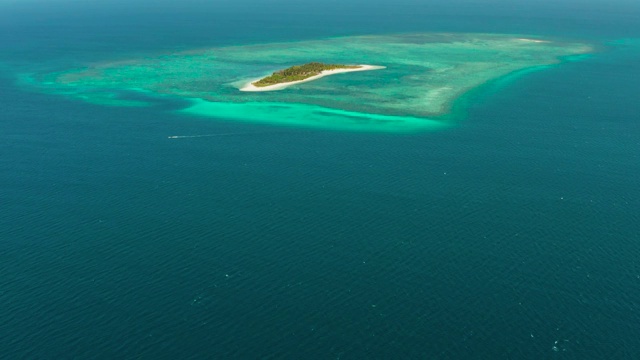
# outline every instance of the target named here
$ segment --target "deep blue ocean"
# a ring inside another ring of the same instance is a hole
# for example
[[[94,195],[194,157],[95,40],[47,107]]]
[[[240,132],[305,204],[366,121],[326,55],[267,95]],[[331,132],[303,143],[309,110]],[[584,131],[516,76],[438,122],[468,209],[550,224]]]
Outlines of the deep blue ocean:
[[[640,359],[640,15],[638,1],[416,1],[187,1],[179,3],[143,1],[0,1],[0,359]],[[24,88],[15,76],[18,71],[70,68],[88,62],[206,47],[313,39],[341,35],[377,34],[418,31],[485,32],[558,36],[592,42],[600,47],[591,57],[487,86],[466,99],[466,118],[446,130],[406,135],[345,132],[264,125],[178,115],[181,104],[168,102],[144,109],[94,105]],[[169,140],[168,135],[219,134],[215,136]]]

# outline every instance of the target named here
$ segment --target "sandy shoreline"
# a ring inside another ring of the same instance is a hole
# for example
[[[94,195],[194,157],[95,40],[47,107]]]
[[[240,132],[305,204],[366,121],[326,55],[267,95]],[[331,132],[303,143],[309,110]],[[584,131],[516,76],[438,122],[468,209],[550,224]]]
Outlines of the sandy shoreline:
[[[385,66],[365,65],[358,65],[357,64],[358,68],[351,68],[328,70],[324,70],[319,74],[308,78],[303,80],[296,81],[272,85],[261,87],[257,87],[252,84],[262,78],[252,80],[239,89],[241,91],[254,92],[273,91],[282,90],[292,85],[311,81],[319,79],[323,77],[340,73],[363,71],[376,70],[387,68]]]

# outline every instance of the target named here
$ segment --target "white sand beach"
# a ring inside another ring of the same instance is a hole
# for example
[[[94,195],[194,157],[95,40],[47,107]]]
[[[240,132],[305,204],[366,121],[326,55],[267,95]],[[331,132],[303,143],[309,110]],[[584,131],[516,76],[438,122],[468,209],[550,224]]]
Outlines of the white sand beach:
[[[282,90],[290,86],[297,84],[311,81],[319,79],[326,76],[342,73],[362,71],[376,70],[385,69],[385,66],[365,65],[358,65],[357,64],[358,68],[351,68],[328,70],[324,70],[319,74],[308,78],[303,80],[296,81],[283,83],[261,87],[258,87],[252,84],[262,78],[255,79],[248,83],[243,86],[240,91],[254,92],[273,91]]]

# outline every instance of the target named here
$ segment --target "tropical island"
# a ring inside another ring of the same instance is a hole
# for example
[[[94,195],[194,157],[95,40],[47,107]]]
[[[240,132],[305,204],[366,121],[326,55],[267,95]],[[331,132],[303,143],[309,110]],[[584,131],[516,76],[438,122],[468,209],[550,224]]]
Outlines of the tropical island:
[[[386,67],[381,66],[361,65],[326,64],[318,62],[313,62],[305,64],[293,66],[282,70],[277,71],[266,77],[250,82],[240,89],[242,91],[266,91],[281,90],[291,85],[318,79],[325,76],[340,73],[382,69]]]

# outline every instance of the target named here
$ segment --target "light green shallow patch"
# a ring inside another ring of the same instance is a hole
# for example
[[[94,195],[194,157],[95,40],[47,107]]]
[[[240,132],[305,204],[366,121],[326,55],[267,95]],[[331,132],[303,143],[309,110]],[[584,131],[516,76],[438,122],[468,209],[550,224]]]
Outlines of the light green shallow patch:
[[[330,108],[314,105],[260,102],[242,103],[235,103],[213,102],[200,99],[193,99],[193,105],[180,112],[191,115],[208,116],[226,119],[267,123],[288,126],[299,126],[330,129],[334,130],[380,132],[389,132],[406,133],[420,131],[441,129],[447,126],[446,122],[414,117],[363,113]]]
[[[127,99],[126,92],[134,90],[149,95],[170,96],[192,101],[192,106],[181,111],[193,115],[290,125],[357,131],[420,131],[441,128],[455,100],[468,91],[493,80],[512,74],[524,74],[526,69],[539,69],[591,51],[589,44],[551,39],[536,41],[515,35],[475,34],[405,34],[401,35],[343,37],[322,40],[215,48],[90,66],[86,68],[39,75],[40,86],[46,90],[105,105],[122,106],[142,105],[141,99]],[[293,86],[281,91],[252,93],[238,91],[244,84],[283,68],[313,61],[332,63],[384,65],[387,69],[340,74]]]

